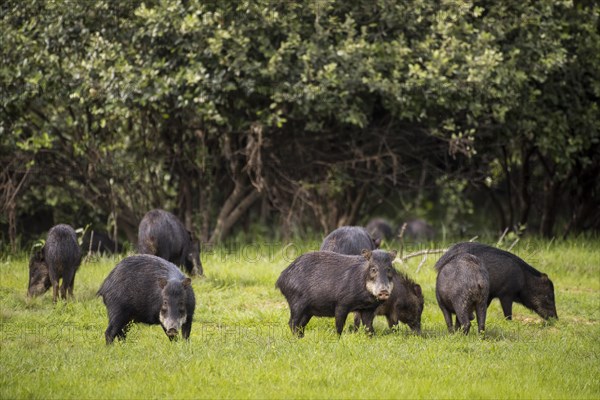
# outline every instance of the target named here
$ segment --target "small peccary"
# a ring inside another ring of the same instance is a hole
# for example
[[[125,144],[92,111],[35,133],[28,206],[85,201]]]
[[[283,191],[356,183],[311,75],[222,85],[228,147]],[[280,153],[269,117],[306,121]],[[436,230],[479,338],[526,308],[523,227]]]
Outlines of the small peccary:
[[[45,263],[43,253],[43,248],[39,248],[34,251],[30,259],[29,268],[28,296],[31,297],[40,295],[46,292],[51,286],[48,265]]]
[[[289,325],[292,333],[303,336],[304,328],[312,317],[335,317],[335,323],[338,336],[342,333],[348,314],[353,311],[372,311],[367,315],[373,315],[373,311],[384,301],[388,299],[393,289],[392,275],[393,271],[392,262],[396,254],[378,250],[373,251],[365,250],[361,256],[349,256],[327,251],[312,252],[300,256],[282,272],[276,284],[288,302],[290,309]],[[372,319],[363,321],[368,329],[372,332]]]
[[[360,255],[363,250],[374,250],[379,247],[381,240],[379,239],[374,240],[369,234],[365,228],[356,226],[344,226],[334,230],[328,235],[325,238],[320,249],[322,251],[332,251],[340,254],[353,255]]]
[[[392,239],[393,235],[393,229],[389,223],[385,219],[379,218],[375,218],[370,220],[366,226],[367,231],[374,240],[380,240],[380,241],[384,239],[388,240]]]
[[[436,296],[438,304],[443,313],[449,332],[453,332],[452,314],[456,314],[456,329],[462,328],[465,334],[469,334],[471,317],[474,311],[477,316],[478,329],[479,333],[484,332],[487,307],[487,299],[489,291],[489,280],[487,271],[479,258],[470,254],[462,253],[448,259],[443,264],[437,263],[435,267],[438,272],[436,283]]]
[[[432,241],[435,237],[435,229],[429,224],[425,221],[421,219],[412,219],[414,220],[405,221],[407,225],[404,234],[404,238],[409,240],[422,241]]]
[[[43,248],[43,260],[48,267],[49,278],[53,288],[53,301],[56,302],[59,290],[59,280],[62,279],[62,284],[60,288],[60,292],[61,298],[66,299],[68,293],[72,298],[75,276],[76,272],[80,266],[81,260],[81,251],[77,239],[76,231],[70,226],[65,224],[59,224],[50,229],[47,239]]]
[[[195,308],[195,298],[190,278],[186,278],[175,265],[161,258],[150,255],[138,255],[125,258],[111,271],[96,294],[102,297],[107,309],[109,323],[105,333],[106,344],[112,343],[115,337],[124,340],[126,335],[129,322],[139,322],[152,325],[160,324],[170,340],[174,339],[180,330],[184,339],[188,339],[191,331],[193,316]]]
[[[406,275],[400,272],[394,270],[392,279],[393,285],[393,289],[388,300],[387,300],[375,309],[375,315],[382,315],[386,317],[388,324],[390,328],[397,326],[399,322],[406,324],[416,333],[421,333],[421,317],[424,306],[424,299],[420,285],[417,284]],[[364,313],[356,312],[354,316],[354,328],[358,330]],[[372,320],[373,316],[366,316],[366,320]]]
[[[203,268],[200,259],[200,247],[199,243],[185,227],[181,221],[173,214],[164,210],[157,209],[148,212],[141,221],[138,230],[138,252],[141,254],[149,254],[158,256],[179,266],[184,267],[190,276],[203,275]]]

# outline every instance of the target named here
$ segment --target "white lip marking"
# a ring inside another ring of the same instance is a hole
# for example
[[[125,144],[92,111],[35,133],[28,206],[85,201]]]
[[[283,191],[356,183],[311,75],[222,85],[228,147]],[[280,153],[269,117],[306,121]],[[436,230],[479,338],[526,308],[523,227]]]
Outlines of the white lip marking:
[[[167,331],[171,329],[176,329],[174,330],[180,331],[182,326],[186,321],[188,316],[184,316],[178,319],[166,318],[162,314],[159,314],[159,320],[161,324]]]
[[[380,292],[385,291],[387,291],[390,296],[393,289],[393,282],[389,282],[387,285],[383,285],[372,281],[367,281],[366,286],[367,291],[377,298],[379,297]]]

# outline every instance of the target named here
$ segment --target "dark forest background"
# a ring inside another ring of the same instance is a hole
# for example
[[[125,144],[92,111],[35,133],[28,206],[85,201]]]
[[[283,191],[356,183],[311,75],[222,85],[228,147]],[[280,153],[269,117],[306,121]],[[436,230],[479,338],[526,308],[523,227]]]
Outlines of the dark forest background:
[[[1,53],[0,197],[2,242],[22,247],[58,222],[117,232],[120,238],[135,242],[138,223],[145,212],[156,207],[172,210],[205,242],[217,243],[242,232],[270,237],[328,231],[340,225],[362,224],[375,215],[397,221],[418,216],[452,233],[478,229],[535,233],[549,238],[600,230],[600,111],[600,58],[599,7],[594,1],[366,1],[362,2],[320,1],[96,1],[6,0],[0,5]]]

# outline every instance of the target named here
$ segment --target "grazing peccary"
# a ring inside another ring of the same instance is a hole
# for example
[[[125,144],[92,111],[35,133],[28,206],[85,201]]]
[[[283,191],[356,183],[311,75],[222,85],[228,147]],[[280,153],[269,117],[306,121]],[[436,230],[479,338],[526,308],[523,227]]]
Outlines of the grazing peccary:
[[[184,339],[188,339],[191,331],[193,315],[195,308],[195,298],[190,278],[186,278],[175,265],[161,258],[151,255],[135,255],[123,259],[109,274],[96,294],[102,297],[107,309],[109,323],[105,333],[106,344],[112,343],[115,337],[124,340],[126,335],[129,322],[139,322],[153,325],[160,324],[170,340],[174,339],[180,330]]]
[[[93,252],[108,254],[121,253],[123,250],[122,246],[118,243],[114,241],[105,233],[97,231],[92,230],[85,233],[82,242],[82,249],[84,253]]]
[[[389,223],[385,219],[379,218],[375,218],[370,220],[366,226],[367,231],[373,239],[377,240],[378,238],[381,242],[382,239],[390,240],[393,236],[393,229]]]
[[[173,214],[164,210],[156,209],[146,213],[139,225],[138,234],[138,253],[155,255],[173,263],[185,268],[189,275],[194,276],[203,274],[203,270],[200,258],[200,249],[199,242],[193,238],[192,233],[187,230],[179,219]]]
[[[436,283],[436,296],[438,304],[443,313],[449,332],[453,332],[452,314],[456,314],[456,330],[462,327],[463,333],[468,334],[470,329],[470,320],[474,311],[477,315],[478,331],[482,333],[485,329],[485,323],[487,307],[487,301],[489,290],[489,282],[488,273],[480,259],[472,254],[460,253],[442,263],[436,263],[435,267],[438,273]]]
[[[44,293],[49,289],[51,285],[48,266],[44,260],[43,252],[43,248],[39,248],[34,251],[30,259],[29,268],[28,296],[30,297],[40,295]]]
[[[489,293],[487,301],[488,307],[493,298],[499,298],[506,319],[512,319],[512,303],[517,302],[532,310],[545,319],[558,318],[556,309],[553,283],[546,274],[540,272],[512,253],[484,244],[473,242],[464,242],[453,245],[440,259],[437,264],[443,263],[459,253],[465,252],[476,256],[481,260],[489,275]]]
[[[60,288],[60,292],[61,298],[66,299],[67,292],[72,298],[75,275],[80,265],[81,259],[81,251],[77,239],[76,232],[71,226],[64,224],[60,224],[51,228],[48,234],[43,250],[43,260],[48,267],[49,278],[53,288],[53,301],[56,302],[58,296],[59,286],[59,280],[62,279],[62,284]]]
[[[375,315],[384,315],[390,328],[397,326],[399,322],[406,324],[416,333],[420,333],[421,329],[421,317],[424,306],[424,299],[420,285],[417,284],[406,275],[394,269],[392,278],[393,286],[389,299],[377,307],[375,311]],[[355,312],[354,321],[354,328],[358,329],[365,312]],[[372,320],[374,316],[366,316],[366,320]]]
[[[417,241],[425,240],[428,241],[433,240],[435,236],[435,232],[434,228],[425,221],[421,219],[415,219],[406,221],[407,226],[406,226],[404,234],[404,238],[405,238]]]
[[[306,326],[312,316],[323,317],[335,317],[336,332],[341,335],[348,314],[353,311],[374,311],[382,302],[388,299],[393,289],[392,275],[393,271],[392,262],[396,255],[394,251],[390,253],[380,250],[365,250],[361,256],[351,256],[325,251],[307,253],[299,257],[282,272],[276,283],[289,304],[290,310],[289,326],[293,333],[302,338]],[[372,318],[362,319],[368,330],[372,331]],[[372,312],[367,316],[374,316]]]
[[[369,234],[365,228],[356,226],[344,226],[336,229],[326,236],[321,246],[320,251],[332,251],[340,254],[351,255],[360,255],[363,250],[374,250],[378,248],[381,241],[380,239],[374,240]]]

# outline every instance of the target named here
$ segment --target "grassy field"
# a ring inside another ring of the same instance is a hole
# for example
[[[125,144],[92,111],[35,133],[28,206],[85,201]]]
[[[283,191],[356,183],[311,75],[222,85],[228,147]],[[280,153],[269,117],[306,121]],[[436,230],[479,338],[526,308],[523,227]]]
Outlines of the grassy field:
[[[485,339],[478,336],[474,328],[469,336],[448,334],[435,298],[435,257],[430,257],[417,274],[418,258],[398,267],[422,285],[425,298],[422,336],[412,335],[406,326],[391,332],[381,316],[375,322],[376,335],[371,339],[363,333],[345,333],[338,340],[332,318],[313,318],[307,327],[305,339],[293,338],[287,326],[289,315],[286,301],[273,284],[282,270],[308,245],[255,244],[226,250],[217,249],[202,255],[206,277],[193,280],[197,306],[190,341],[169,342],[159,326],[133,325],[127,340],[108,347],[103,343],[107,320],[104,304],[94,295],[105,277],[121,258],[95,258],[83,263],[76,277],[74,302],[52,304],[50,291],[40,298],[28,299],[26,295],[28,272],[26,256],[2,255],[0,265],[0,399],[27,398],[345,398],[600,398],[600,240],[553,242],[523,240],[512,250],[540,270],[549,274],[555,285],[559,321],[547,323],[521,305],[514,306],[515,321],[504,321],[498,300],[489,307]]]

